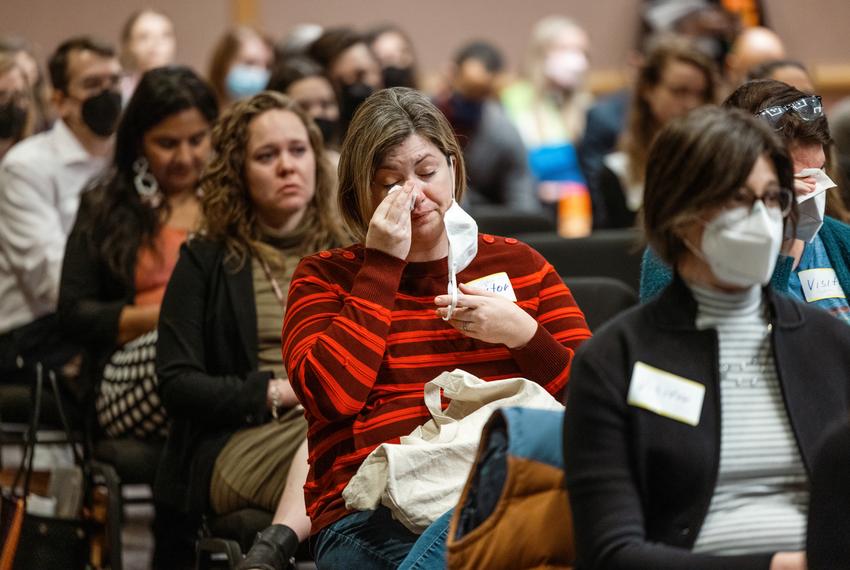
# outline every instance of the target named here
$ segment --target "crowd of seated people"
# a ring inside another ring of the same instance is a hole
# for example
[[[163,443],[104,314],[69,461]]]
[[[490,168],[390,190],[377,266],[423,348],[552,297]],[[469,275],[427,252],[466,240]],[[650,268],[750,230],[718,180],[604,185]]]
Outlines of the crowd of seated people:
[[[462,514],[450,509],[421,535],[395,519],[388,503],[363,512],[347,504],[344,490],[376,448],[399,444],[432,418],[423,396],[428,381],[458,368],[486,382],[523,377],[563,403],[563,472],[573,524],[576,568],[755,568],[770,570],[849,567],[850,530],[840,508],[850,501],[846,444],[850,421],[850,304],[847,104],[830,109],[774,31],[756,25],[745,29],[717,4],[696,2],[675,9],[665,0],[644,5],[641,53],[633,54],[634,81],[613,96],[595,101],[588,83],[592,39],[577,21],[556,14],[533,25],[520,75],[512,77],[497,43],[460,40],[441,74],[424,70],[407,30],[386,21],[370,28],[298,26],[278,42],[258,28],[240,25],[226,30],[212,47],[206,74],[178,63],[178,31],[166,13],[148,8],[131,14],[120,33],[120,50],[87,34],[60,41],[42,69],[26,40],[0,36],[0,382],[29,386],[37,362],[57,372],[74,417],[92,439],[149,443],[160,457],[151,485],[154,507],[152,568],[194,568],[197,537],[217,518],[249,509],[268,513],[270,521],[233,567],[243,570],[283,570],[305,549],[319,568],[444,568]],[[582,307],[551,262],[519,238],[478,232],[475,214],[495,207],[509,215],[539,216],[575,237],[602,230],[629,230],[644,237],[639,304],[591,333]],[[517,549],[527,540],[518,521]]]

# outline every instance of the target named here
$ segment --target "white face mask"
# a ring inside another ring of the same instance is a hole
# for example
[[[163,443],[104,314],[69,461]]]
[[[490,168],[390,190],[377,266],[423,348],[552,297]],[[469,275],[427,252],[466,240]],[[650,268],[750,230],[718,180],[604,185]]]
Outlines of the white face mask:
[[[823,224],[826,202],[826,191],[837,186],[822,169],[810,168],[795,174],[795,178],[802,178],[811,177],[815,179],[815,190],[810,194],[797,197],[799,217],[795,233],[791,235],[791,227],[787,227],[786,237],[799,239],[808,242],[812,242]]]
[[[582,52],[578,50],[569,50],[562,49],[551,52],[544,61],[544,73],[546,77],[560,87],[566,89],[574,89],[582,83],[588,66],[587,56]]]
[[[448,261],[449,277],[447,292],[452,297],[444,320],[450,320],[457,305],[458,292],[457,285],[457,274],[467,267],[476,256],[478,245],[478,227],[474,219],[459,206],[453,198],[452,203],[444,215],[444,222],[449,245]],[[451,173],[453,182],[454,180],[453,161]],[[454,182],[453,183],[452,195],[454,195]]]
[[[762,201],[756,201],[751,210],[741,207],[725,211],[706,224],[702,238],[701,251],[703,259],[707,262],[714,276],[721,282],[740,287],[767,284],[772,275],[783,238],[783,221],[781,211],[777,208],[767,208]]]

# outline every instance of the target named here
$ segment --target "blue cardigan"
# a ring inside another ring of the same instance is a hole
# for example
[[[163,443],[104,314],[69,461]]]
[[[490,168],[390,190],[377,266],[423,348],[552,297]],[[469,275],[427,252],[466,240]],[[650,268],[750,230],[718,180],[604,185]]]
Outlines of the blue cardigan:
[[[819,233],[832,266],[835,271],[842,289],[846,292],[850,292],[850,226],[835,219],[827,216]],[[640,301],[645,302],[663,290],[672,280],[672,272],[668,265],[659,258],[650,248],[646,248],[644,252],[641,266],[640,287]],[[776,291],[787,294],[789,278],[792,271],[793,258],[788,256],[780,255],[771,280],[771,286]]]

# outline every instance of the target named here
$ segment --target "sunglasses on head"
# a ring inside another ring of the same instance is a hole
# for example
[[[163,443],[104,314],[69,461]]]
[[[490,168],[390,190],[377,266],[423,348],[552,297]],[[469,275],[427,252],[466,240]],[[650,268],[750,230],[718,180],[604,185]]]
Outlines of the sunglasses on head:
[[[811,121],[823,116],[822,98],[818,95],[812,95],[803,97],[785,105],[772,106],[759,111],[756,116],[762,118],[776,128],[782,116],[791,110],[804,121]]]

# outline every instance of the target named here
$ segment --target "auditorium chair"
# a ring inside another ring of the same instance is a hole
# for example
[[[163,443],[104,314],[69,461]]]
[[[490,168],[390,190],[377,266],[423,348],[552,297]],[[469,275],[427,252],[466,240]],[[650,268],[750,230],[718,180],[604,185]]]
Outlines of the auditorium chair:
[[[639,289],[641,258],[644,249],[640,241],[640,233],[635,230],[601,230],[583,238],[564,238],[548,233],[537,233],[518,235],[516,237],[536,249],[551,263],[559,275],[574,277],[607,277],[619,280],[635,290]]]

